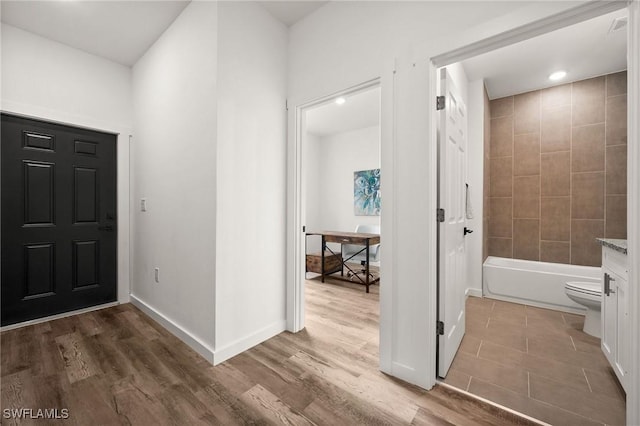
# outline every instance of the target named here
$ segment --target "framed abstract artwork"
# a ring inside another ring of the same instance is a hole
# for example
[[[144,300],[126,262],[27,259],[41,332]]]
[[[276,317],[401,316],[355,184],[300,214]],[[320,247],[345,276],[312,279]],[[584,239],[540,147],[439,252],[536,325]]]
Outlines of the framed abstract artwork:
[[[354,205],[355,215],[360,216],[380,216],[381,207],[380,184],[380,169],[371,169],[373,170],[354,171]]]

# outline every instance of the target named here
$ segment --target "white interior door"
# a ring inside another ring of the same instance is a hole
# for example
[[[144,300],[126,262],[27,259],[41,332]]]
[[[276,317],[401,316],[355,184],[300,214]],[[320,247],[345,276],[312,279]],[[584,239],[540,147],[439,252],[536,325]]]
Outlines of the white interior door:
[[[465,330],[465,306],[466,258],[464,238],[465,218],[465,193],[467,126],[466,107],[446,68],[441,70],[441,92],[445,97],[445,108],[440,112],[439,139],[439,198],[440,208],[444,210],[444,218],[439,227],[439,275],[438,279],[439,297],[439,320],[444,324],[438,339],[438,376],[445,377],[462,340]]]

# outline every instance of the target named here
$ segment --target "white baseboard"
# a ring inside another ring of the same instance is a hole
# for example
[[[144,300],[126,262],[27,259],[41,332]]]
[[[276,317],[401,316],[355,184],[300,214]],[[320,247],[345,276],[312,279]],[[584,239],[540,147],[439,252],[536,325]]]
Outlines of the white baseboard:
[[[216,365],[255,346],[280,333],[286,329],[286,322],[284,319],[276,322],[243,338],[237,340],[217,350],[212,348],[185,328],[133,294],[131,293],[130,298],[132,304],[137,307],[173,334],[212,364]]]
[[[78,315],[115,306],[119,304],[117,301],[86,308],[40,318],[6,326],[0,328],[0,332],[7,331],[23,327],[42,323],[59,319],[71,316]]]
[[[478,297],[483,297],[482,290],[483,289],[471,288],[467,288],[465,292],[465,297],[471,296]]]
[[[214,364],[214,351],[210,346],[194,335],[182,326],[173,320],[169,318],[136,296],[132,294],[130,296],[131,303],[153,319],[174,335],[211,363]]]
[[[275,322],[243,338],[237,340],[215,351],[213,364],[216,365],[257,345],[286,330],[286,320],[283,319]]]

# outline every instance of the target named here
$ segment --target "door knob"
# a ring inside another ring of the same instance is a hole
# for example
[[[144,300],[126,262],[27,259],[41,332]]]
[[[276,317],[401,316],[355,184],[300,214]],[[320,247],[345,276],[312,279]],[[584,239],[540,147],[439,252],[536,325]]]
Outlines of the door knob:
[[[466,236],[468,234],[473,233],[473,230],[469,229],[466,227],[464,227],[464,234],[462,235]]]

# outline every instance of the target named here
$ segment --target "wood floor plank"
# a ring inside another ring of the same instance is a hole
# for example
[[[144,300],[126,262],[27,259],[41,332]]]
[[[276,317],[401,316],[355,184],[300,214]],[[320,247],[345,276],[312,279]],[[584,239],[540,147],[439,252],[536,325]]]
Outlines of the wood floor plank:
[[[125,311],[118,314],[120,316],[124,318],[145,338],[149,340],[157,339],[161,337],[160,333],[157,331],[147,323],[141,319],[137,313],[133,311]]]
[[[79,333],[75,332],[70,334],[59,336],[55,340],[58,345],[58,349],[63,359],[66,372],[70,382],[71,383],[88,378],[98,373],[99,369],[92,358],[88,356],[87,350],[82,340],[82,336]]]
[[[314,424],[301,414],[295,412],[288,406],[262,386],[257,384],[242,395],[242,399],[247,403],[247,405],[257,411],[266,418],[277,424],[290,425],[312,425]]]
[[[428,392],[379,372],[378,285],[368,295],[362,286],[310,280],[306,283],[307,322],[305,330],[295,334],[285,332],[217,366],[213,366],[131,303],[0,333],[0,402],[3,408],[68,408],[70,419],[55,424],[86,425],[221,425],[313,424],[324,425],[406,425],[410,424],[501,425],[524,424],[515,418],[436,387]],[[37,424],[4,419],[1,424]]]

